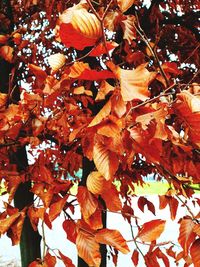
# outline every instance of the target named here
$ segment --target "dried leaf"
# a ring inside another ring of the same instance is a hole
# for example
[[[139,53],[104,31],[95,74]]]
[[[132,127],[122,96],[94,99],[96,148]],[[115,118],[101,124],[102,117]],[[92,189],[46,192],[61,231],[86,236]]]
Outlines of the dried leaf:
[[[121,20],[121,22],[120,23],[123,30],[124,36],[123,34],[123,39],[127,40],[130,45],[133,39],[136,39],[136,30],[134,26],[135,21],[135,19],[136,21],[135,16],[131,15],[128,15],[124,18],[126,19]],[[122,1],[125,2],[127,1]]]
[[[96,242],[112,246],[113,247],[121,252],[125,254],[129,253],[130,250],[129,249],[125,240],[119,231],[115,230],[107,229],[101,229],[103,230],[99,230],[95,235],[95,238]]]
[[[125,12],[134,4],[135,0],[125,0],[127,1],[121,0],[117,0],[117,3],[119,7],[122,12]]]
[[[144,242],[151,242],[157,240],[160,236],[164,230],[166,221],[165,221],[158,219],[157,220],[153,220],[149,222],[143,224],[143,225],[141,229],[138,234],[138,237]]]

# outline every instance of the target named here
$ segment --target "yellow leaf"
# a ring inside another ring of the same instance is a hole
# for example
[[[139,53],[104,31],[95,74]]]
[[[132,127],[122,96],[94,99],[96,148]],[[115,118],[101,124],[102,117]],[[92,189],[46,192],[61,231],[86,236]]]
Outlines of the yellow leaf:
[[[55,53],[57,54],[54,54],[48,57],[47,59],[49,64],[53,71],[56,71],[60,69],[65,63],[66,59],[64,55],[60,53]]]

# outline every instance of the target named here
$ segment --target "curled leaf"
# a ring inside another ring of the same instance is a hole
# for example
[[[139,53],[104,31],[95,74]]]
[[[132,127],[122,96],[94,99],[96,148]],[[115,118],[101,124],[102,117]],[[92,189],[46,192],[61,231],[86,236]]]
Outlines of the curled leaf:
[[[48,57],[47,59],[49,64],[53,71],[56,71],[60,69],[65,63],[66,59],[64,55],[60,53],[55,53],[57,54],[54,54]]]

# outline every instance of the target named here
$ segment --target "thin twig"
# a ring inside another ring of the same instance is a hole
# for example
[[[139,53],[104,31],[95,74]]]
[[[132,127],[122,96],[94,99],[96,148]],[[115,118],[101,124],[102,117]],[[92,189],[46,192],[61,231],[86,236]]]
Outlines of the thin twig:
[[[42,226],[41,224],[42,230],[42,234],[43,246],[42,259],[43,261],[46,253],[46,245],[47,247],[46,242],[45,236],[44,225],[44,221],[42,221]]]
[[[176,198],[185,206],[189,213],[192,217],[195,221],[196,220],[195,217],[195,216],[191,210],[185,202],[177,195],[176,194]]]
[[[137,241],[136,243],[136,238],[135,238],[132,226],[131,224],[131,232],[133,240],[130,240],[134,242],[135,246],[139,252],[142,256],[144,259],[144,255],[142,251],[138,245]],[[129,242],[131,241],[126,241]]]
[[[196,77],[200,72],[200,68],[193,76],[192,78],[186,85],[182,90],[186,90],[187,88]]]

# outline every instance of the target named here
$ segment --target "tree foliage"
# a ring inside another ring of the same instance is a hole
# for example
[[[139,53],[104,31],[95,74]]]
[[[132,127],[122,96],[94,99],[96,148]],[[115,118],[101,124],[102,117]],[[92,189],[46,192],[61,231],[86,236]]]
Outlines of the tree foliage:
[[[194,195],[195,184],[199,184],[200,152],[200,109],[198,16],[199,16],[198,1],[159,1],[151,0],[149,7],[139,0],[55,1],[41,0],[17,1],[1,1],[0,58],[2,64],[11,66],[10,77],[8,81],[9,91],[0,91],[0,178],[9,195],[9,203],[5,203],[5,211],[0,214],[0,234],[7,233],[14,245],[20,241],[20,235],[25,216],[29,216],[33,229],[37,229],[39,221],[51,228],[53,221],[62,213],[66,215],[62,226],[67,234],[67,238],[77,246],[78,255],[90,266],[99,267],[101,262],[100,244],[105,244],[122,253],[128,253],[129,249],[126,240],[118,230],[103,228],[101,213],[107,211],[120,212],[131,225],[134,212],[130,202],[130,189],[134,193],[134,182],[143,186],[145,176],[154,175],[155,182],[164,179],[169,183],[169,189],[166,195],[159,196],[160,210],[169,205],[172,221],[177,217],[180,197],[190,198]],[[131,260],[136,267],[141,253],[147,266],[159,266],[158,259],[162,260],[165,266],[169,266],[169,257],[173,256],[176,262],[183,258],[186,266],[193,264],[199,267],[199,214],[194,214],[188,209],[190,213],[179,221],[180,229],[178,241],[183,251],[177,255],[172,247],[166,250],[156,245],[156,241],[165,229],[165,221],[158,219],[138,225],[138,233],[133,242],[150,243],[150,248],[145,255],[136,247]],[[21,211],[11,205],[18,185],[27,181],[32,181],[31,191],[36,196],[35,201]],[[10,159],[10,155],[14,155],[18,149],[25,146],[34,157],[34,161],[20,172]],[[55,266],[57,257],[48,249],[42,260],[36,260],[28,266]],[[76,172],[83,168],[83,160],[94,162],[86,181],[81,181]],[[155,206],[143,196],[138,199],[138,206],[143,212],[145,205],[155,215]],[[71,260],[59,251],[56,256],[63,261],[66,266],[74,266]],[[82,214],[80,220],[74,220],[72,215],[78,202]],[[77,194],[73,194],[72,186],[79,184]],[[20,99],[16,100],[15,93],[19,89]],[[196,198],[193,203],[199,208],[200,202]]]

